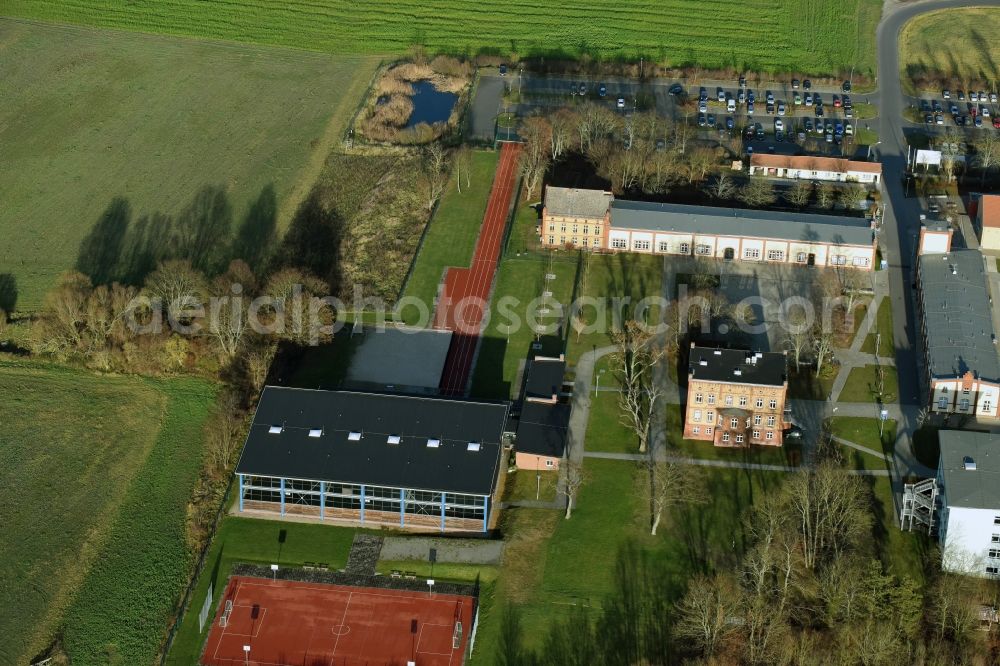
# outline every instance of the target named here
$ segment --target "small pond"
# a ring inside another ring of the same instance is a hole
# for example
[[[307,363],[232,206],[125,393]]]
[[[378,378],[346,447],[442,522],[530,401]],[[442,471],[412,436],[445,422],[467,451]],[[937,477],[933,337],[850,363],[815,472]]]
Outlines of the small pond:
[[[458,99],[457,93],[439,91],[429,80],[422,80],[413,84],[413,111],[405,127],[412,127],[420,123],[432,124],[447,121]]]

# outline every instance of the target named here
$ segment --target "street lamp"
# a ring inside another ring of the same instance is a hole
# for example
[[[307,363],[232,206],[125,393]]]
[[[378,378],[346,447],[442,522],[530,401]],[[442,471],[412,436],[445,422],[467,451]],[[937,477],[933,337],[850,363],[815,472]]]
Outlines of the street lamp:
[[[600,379],[601,375],[606,371],[604,369],[600,369],[597,374],[596,381],[596,386],[595,393],[599,393],[599,389]]]
[[[251,647],[250,645],[243,645],[243,649],[245,656],[245,664],[248,666],[249,664],[249,655]]]

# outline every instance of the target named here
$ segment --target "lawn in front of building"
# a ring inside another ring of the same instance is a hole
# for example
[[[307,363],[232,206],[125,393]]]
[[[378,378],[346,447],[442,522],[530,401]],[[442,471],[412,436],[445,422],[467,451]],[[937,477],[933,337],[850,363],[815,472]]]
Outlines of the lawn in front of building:
[[[878,365],[866,365],[852,368],[845,384],[837,400],[843,402],[876,402],[878,379]],[[887,365],[882,365],[883,381],[882,402],[893,402],[898,396],[898,379],[896,367]]]

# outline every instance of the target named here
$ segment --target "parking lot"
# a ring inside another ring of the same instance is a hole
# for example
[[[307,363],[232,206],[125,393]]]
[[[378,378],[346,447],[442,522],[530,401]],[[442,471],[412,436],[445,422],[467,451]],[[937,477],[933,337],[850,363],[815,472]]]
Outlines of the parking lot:
[[[998,117],[998,96],[996,92],[955,90],[943,90],[939,96],[921,96],[916,102],[924,124],[929,127],[949,126],[962,128],[983,129],[991,128],[1000,130],[1000,117]]]
[[[871,141],[870,129],[877,110],[868,95],[853,94],[847,86],[816,86],[806,79],[764,83],[749,81],[705,81],[696,86],[673,80],[642,81],[611,78],[597,81],[581,77],[545,77],[508,69],[504,75],[493,73],[482,76],[474,105],[472,126],[481,132],[493,124],[481,116],[493,108],[523,117],[540,110],[589,102],[602,104],[626,117],[638,111],[655,110],[657,114],[677,122],[688,122],[702,131],[701,139],[723,144],[738,136],[748,152],[799,153],[805,151],[831,155],[853,154],[857,137]],[[484,97],[494,97],[493,107]]]

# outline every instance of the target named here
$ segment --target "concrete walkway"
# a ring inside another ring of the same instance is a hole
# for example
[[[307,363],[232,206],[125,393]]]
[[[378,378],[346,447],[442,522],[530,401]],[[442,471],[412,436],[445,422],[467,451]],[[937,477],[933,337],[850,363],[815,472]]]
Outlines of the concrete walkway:
[[[806,467],[801,467],[756,463],[746,463],[721,460],[671,456],[664,455],[664,449],[659,449],[655,456],[657,460],[663,460],[675,464],[708,467],[790,473],[802,471]],[[629,461],[637,463],[648,461],[649,456],[642,454],[638,454],[607,452],[586,452],[585,457],[590,458]],[[851,475],[878,476],[889,476],[889,470],[847,470]]]

